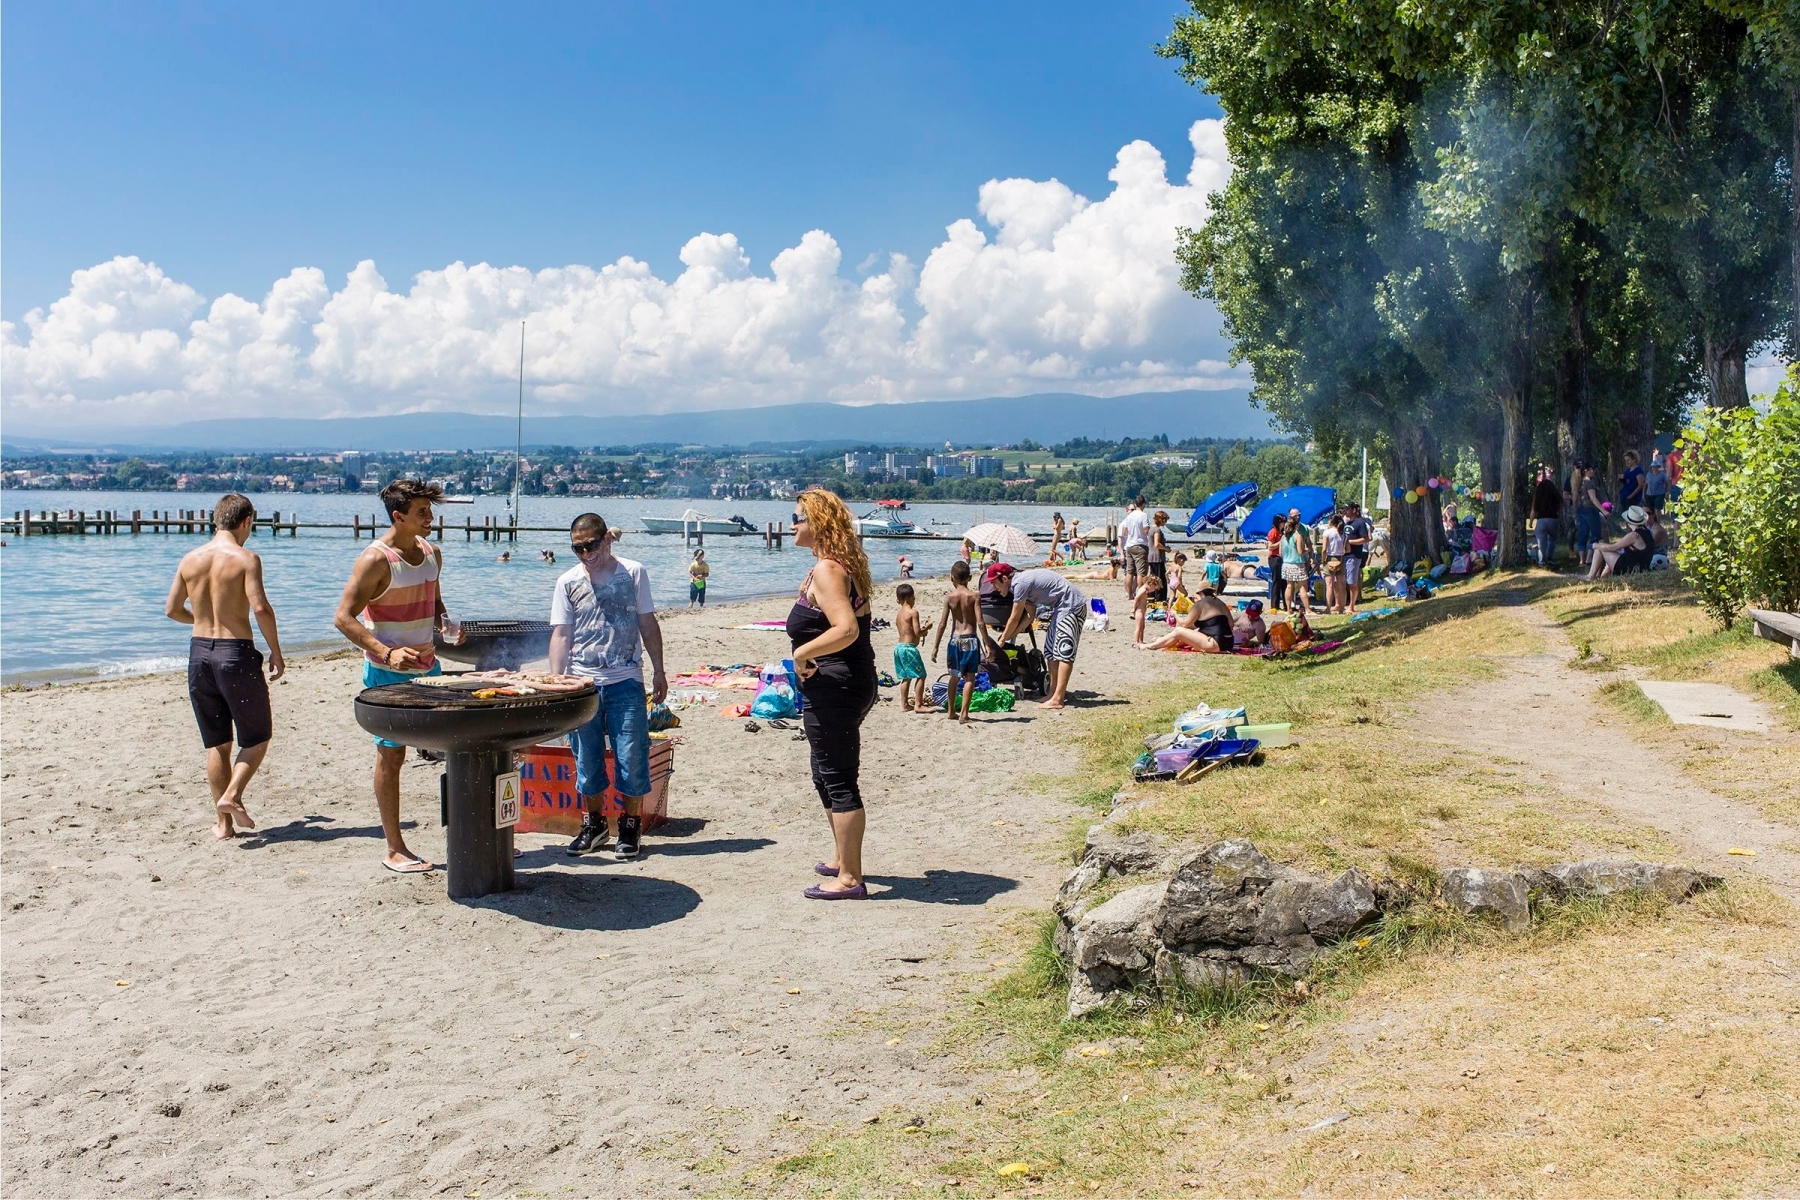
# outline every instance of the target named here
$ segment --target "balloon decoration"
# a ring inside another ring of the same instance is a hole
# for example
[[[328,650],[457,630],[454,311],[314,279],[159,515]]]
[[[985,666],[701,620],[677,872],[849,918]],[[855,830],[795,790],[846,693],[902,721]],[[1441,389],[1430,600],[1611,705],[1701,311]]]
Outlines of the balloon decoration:
[[[1415,504],[1420,500],[1419,491],[1408,491],[1404,493],[1404,501],[1409,504]]]
[[[1425,498],[1428,494],[1428,489],[1423,485],[1421,485],[1415,489],[1415,495],[1421,499]]]
[[[1404,489],[1394,487],[1392,497],[1393,499],[1398,500],[1402,498],[1406,493]]]
[[[1437,490],[1441,484],[1440,478],[1435,476],[1428,479],[1426,486],[1433,490]]]

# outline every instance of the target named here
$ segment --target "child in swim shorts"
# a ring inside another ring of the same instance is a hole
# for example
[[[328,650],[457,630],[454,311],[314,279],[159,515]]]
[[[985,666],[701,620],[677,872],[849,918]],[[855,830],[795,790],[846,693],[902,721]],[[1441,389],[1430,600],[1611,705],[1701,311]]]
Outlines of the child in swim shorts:
[[[923,635],[930,627],[929,621],[922,626],[916,605],[914,588],[909,584],[902,583],[895,588],[899,609],[896,621],[897,644],[894,653],[894,673],[899,681],[902,710],[921,713],[933,711],[926,684],[926,673],[920,649]]]

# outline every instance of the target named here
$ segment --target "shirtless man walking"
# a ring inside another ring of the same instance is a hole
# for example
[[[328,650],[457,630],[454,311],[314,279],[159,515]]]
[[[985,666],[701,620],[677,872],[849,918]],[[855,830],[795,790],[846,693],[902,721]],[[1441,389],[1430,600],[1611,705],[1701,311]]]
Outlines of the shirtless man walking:
[[[361,674],[366,688],[442,673],[435,657],[433,630],[441,630],[452,645],[461,640],[460,628],[448,620],[440,590],[441,552],[427,540],[433,528],[433,503],[443,500],[442,488],[413,479],[400,479],[382,489],[379,496],[390,517],[391,529],[360,553],[340,600],[334,622],[337,629],[365,655]],[[377,737],[373,785],[386,844],[385,867],[397,873],[418,873],[434,870],[433,864],[411,852],[404,840],[400,823],[400,775],[406,759],[405,746]]]
[[[243,547],[253,528],[254,506],[247,497],[234,493],[220,499],[213,512],[214,536],[207,544],[186,554],[179,563],[164,609],[171,619],[193,626],[188,669],[188,692],[207,754],[207,775],[215,806],[215,838],[233,839],[238,827],[251,831],[257,827],[242,803],[246,787],[264,759],[272,733],[272,716],[267,684],[262,675],[263,657],[254,644],[250,626],[253,615],[268,646],[269,682],[280,678],[285,671],[274,612],[264,592],[260,557]],[[234,764],[232,757],[234,724],[239,750]]]

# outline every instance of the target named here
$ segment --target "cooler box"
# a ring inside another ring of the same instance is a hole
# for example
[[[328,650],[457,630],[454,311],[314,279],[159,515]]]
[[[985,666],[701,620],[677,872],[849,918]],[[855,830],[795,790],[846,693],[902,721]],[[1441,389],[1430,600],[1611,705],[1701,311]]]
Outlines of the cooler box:
[[[517,753],[516,762],[521,778],[521,808],[515,832],[572,835],[579,832],[585,810],[577,789],[574,753],[567,746],[537,745]],[[652,734],[649,755],[651,789],[641,803],[642,830],[649,832],[667,821],[667,789],[673,770],[674,744]],[[603,811],[609,816],[623,814],[623,798],[610,786],[602,798]],[[608,780],[613,778],[613,755],[607,752]]]

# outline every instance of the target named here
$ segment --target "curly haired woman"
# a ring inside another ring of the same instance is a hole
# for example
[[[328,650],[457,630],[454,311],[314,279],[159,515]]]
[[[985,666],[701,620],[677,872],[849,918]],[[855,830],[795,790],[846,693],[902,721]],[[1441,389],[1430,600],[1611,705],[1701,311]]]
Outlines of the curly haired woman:
[[[804,890],[808,899],[867,899],[861,856],[866,819],[859,784],[861,723],[877,699],[877,668],[870,634],[872,579],[854,519],[842,500],[828,490],[816,489],[800,493],[792,519],[797,547],[811,549],[816,559],[786,620],[793,660],[803,698],[802,727],[810,745],[812,779],[833,831],[834,854],[813,869],[827,880]]]

